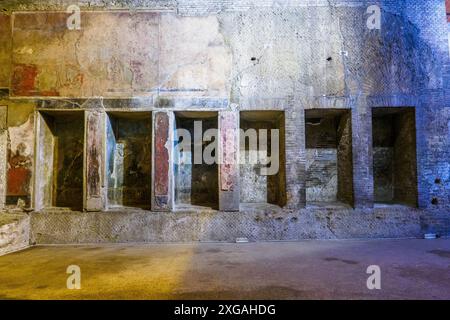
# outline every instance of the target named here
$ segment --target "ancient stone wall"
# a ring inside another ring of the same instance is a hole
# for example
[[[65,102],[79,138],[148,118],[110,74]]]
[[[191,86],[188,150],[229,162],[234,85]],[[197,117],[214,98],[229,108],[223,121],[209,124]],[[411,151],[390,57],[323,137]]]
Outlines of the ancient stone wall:
[[[376,235],[411,236],[410,228],[399,234],[392,232],[387,212],[357,232],[353,224],[368,214],[373,218],[375,200],[398,196],[407,204],[406,211],[418,206],[420,218],[408,221],[425,230],[437,230],[444,235],[450,227],[448,213],[450,205],[450,72],[447,19],[444,0],[304,0],[170,0],[70,1],[4,0],[0,5],[0,128],[0,155],[4,164],[0,169],[0,193],[2,206],[46,212],[63,207],[89,212],[104,212],[105,220],[111,205],[142,207],[149,213],[176,211],[177,188],[193,180],[201,190],[218,189],[212,200],[222,213],[214,220],[220,230],[225,229],[229,222],[224,212],[253,212],[247,202],[259,203],[259,210],[274,210],[268,203],[277,204],[277,215],[299,213],[313,217],[316,211],[304,211],[307,201],[343,202],[348,205],[345,222],[336,222],[337,217],[312,219],[319,239],[321,227],[333,222],[332,232],[346,236],[372,236],[370,226],[376,223]],[[241,112],[283,112],[281,145],[282,173],[265,181],[259,176],[249,189],[254,167],[243,172],[232,160],[240,158],[239,137],[226,131],[240,128]],[[203,173],[184,181],[174,166],[174,138],[177,126],[176,113],[185,112],[215,112],[219,131],[217,153],[225,162],[212,169],[214,178],[205,183]],[[409,158],[385,163],[378,160],[396,158],[395,151],[373,143],[379,138],[377,121],[371,110],[375,108],[402,109],[413,108],[413,116],[399,121],[410,128],[397,134],[403,141],[400,147]],[[328,129],[332,128],[333,148],[310,148],[308,110],[331,110],[346,114],[316,134],[321,139],[328,137]],[[116,125],[119,112],[130,114],[137,111],[148,114],[146,126]],[[81,9],[80,29],[69,30],[67,7],[75,2]],[[381,29],[368,29],[368,7],[375,4],[381,8]],[[403,170],[416,175],[393,184],[391,177],[403,174]],[[121,132],[133,146],[121,152]],[[46,217],[35,222],[40,231],[51,222]],[[80,115],[76,123],[69,121],[75,112]],[[309,233],[297,230],[300,239]]]
[[[6,254],[10,253],[15,251],[22,250],[28,247],[30,242],[30,217],[22,214],[12,213],[8,214],[4,214],[0,215],[0,256]]]

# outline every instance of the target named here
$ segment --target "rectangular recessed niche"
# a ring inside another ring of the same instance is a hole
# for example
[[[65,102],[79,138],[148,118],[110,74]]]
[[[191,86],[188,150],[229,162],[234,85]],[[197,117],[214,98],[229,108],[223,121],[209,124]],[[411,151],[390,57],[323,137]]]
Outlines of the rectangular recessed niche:
[[[342,204],[353,205],[353,170],[352,147],[351,114],[351,110],[339,109],[310,109],[305,111],[306,153],[306,200],[308,205],[330,205],[334,204],[338,205]]]
[[[218,124],[218,116],[217,112],[199,112],[188,111],[184,112],[175,112],[175,122],[174,169],[175,193],[175,208],[180,210],[187,209],[218,209],[219,205],[218,166],[217,161],[210,162],[202,155],[206,154],[216,157],[217,148],[212,148],[211,142],[217,144],[217,137],[209,139],[203,139],[206,132],[210,129],[215,129],[217,134]],[[180,137],[187,135],[190,137],[190,141]]]
[[[69,208],[73,210],[83,210],[83,185],[84,143],[84,126],[85,120],[83,111],[52,111],[50,112],[40,112],[39,119],[40,123],[39,138],[39,148],[40,152],[37,159],[43,179],[39,179],[42,197],[41,202],[45,208],[57,207],[62,208]]]
[[[108,112],[106,120],[107,131],[106,158],[107,199],[109,208],[120,207],[132,207],[146,209],[151,209],[151,181],[152,149],[152,116],[151,112]]]
[[[285,161],[285,116],[283,111],[242,111],[240,115],[241,142],[240,147],[240,199],[241,203],[246,204],[254,203],[255,204],[273,204],[282,207],[286,205],[286,184]]]
[[[414,108],[372,108],[373,142],[373,166],[374,188],[374,199],[376,203],[393,204],[402,204],[412,206],[417,206],[418,199],[417,180],[416,133],[415,116],[415,112]]]

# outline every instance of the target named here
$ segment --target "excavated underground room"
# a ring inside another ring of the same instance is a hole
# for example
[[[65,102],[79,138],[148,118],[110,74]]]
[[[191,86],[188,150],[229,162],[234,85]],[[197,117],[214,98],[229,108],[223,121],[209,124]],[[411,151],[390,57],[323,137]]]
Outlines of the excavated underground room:
[[[411,299],[415,298],[450,299],[448,263],[450,243],[450,0],[294,0],[0,0],[0,299]]]

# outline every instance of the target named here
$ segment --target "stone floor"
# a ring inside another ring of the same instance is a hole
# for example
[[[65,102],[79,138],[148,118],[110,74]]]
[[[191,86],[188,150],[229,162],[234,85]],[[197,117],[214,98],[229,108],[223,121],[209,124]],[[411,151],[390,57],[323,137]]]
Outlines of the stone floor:
[[[36,247],[28,250],[0,257],[0,299],[7,299],[314,299],[384,299],[450,299],[450,239],[436,240],[383,240],[361,241],[318,241],[235,244],[219,244],[215,243],[160,245],[111,245],[75,247],[68,246]],[[78,265],[81,269],[81,290],[67,290],[66,285],[67,275],[66,270],[69,265]],[[369,265],[379,265],[381,269],[381,290],[368,291],[366,284],[368,276],[366,270]]]

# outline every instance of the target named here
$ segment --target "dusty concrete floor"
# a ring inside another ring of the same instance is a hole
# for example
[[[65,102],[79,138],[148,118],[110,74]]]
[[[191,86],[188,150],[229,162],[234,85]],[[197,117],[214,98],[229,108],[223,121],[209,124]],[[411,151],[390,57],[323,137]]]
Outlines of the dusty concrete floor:
[[[0,257],[0,299],[242,299],[331,299],[376,299],[385,298],[394,299],[413,298],[436,299],[450,299],[450,240],[376,240],[372,241],[310,241],[290,243],[224,244],[135,245],[121,245],[70,247],[66,246],[48,247],[38,247],[6,256]],[[366,286],[367,275],[366,270],[369,265],[380,265],[382,273],[382,290],[369,291]],[[74,264],[80,266],[82,289],[77,291],[66,290],[66,267]]]

